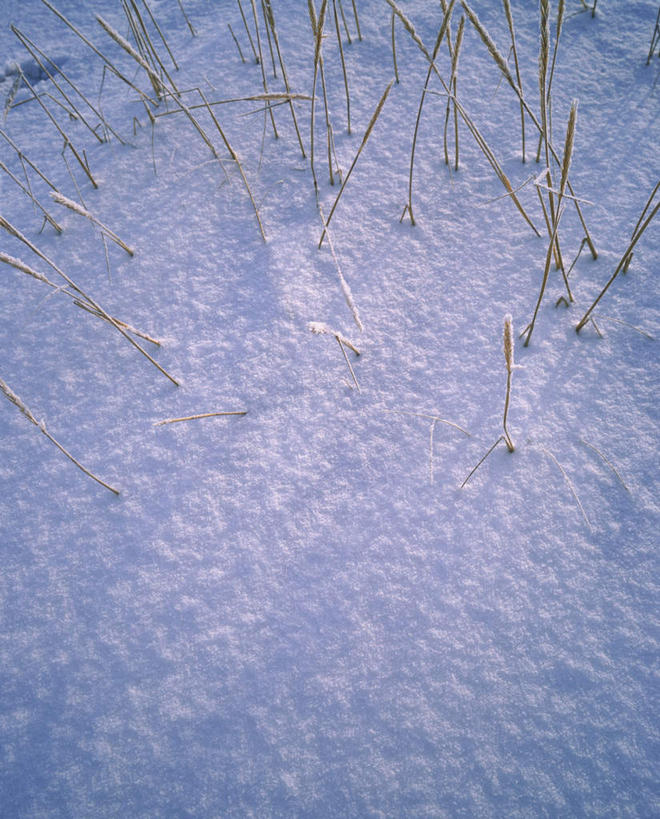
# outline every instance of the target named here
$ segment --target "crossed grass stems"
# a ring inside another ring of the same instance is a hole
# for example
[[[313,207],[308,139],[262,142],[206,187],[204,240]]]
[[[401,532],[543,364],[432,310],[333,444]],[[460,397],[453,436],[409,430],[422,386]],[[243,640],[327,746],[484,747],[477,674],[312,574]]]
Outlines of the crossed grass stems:
[[[511,3],[503,1],[515,67],[515,78],[484,26],[466,1],[461,0],[463,13],[452,41],[451,22],[456,0],[441,0],[443,17],[433,51],[429,53],[411,22],[393,0],[386,0],[391,10],[393,60],[395,75],[378,102],[347,173],[342,175],[336,155],[323,56],[328,0],[322,0],[318,14],[313,0],[307,0],[314,45],[312,96],[292,92],[281,50],[271,0],[250,0],[252,31],[240,0],[237,4],[253,55],[260,68],[263,93],[241,98],[209,101],[201,88],[179,89],[172,75],[179,67],[165,36],[146,1],[121,0],[133,44],[98,15],[96,20],[104,31],[132,60],[137,70],[145,73],[153,94],[146,94],[48,0],[41,1],[103,61],[103,76],[110,72],[138,95],[152,128],[152,153],[156,121],[159,117],[183,113],[228,178],[224,163],[213,141],[193,111],[205,110],[240,176],[254,211],[261,237],[267,239],[260,214],[238,154],[230,143],[215,111],[217,106],[246,101],[263,102],[264,137],[269,120],[274,138],[279,138],[274,115],[276,106],[288,107],[303,159],[307,156],[293,102],[310,102],[310,165],[323,230],[319,242],[319,250],[326,236],[337,268],[341,288],[360,332],[364,328],[330,238],[329,224],[347,184],[383,108],[394,81],[400,82],[395,49],[395,20],[399,20],[429,63],[414,129],[409,167],[408,198],[400,220],[408,214],[414,226],[413,201],[414,158],[422,109],[432,75],[440,80],[446,100],[443,136],[445,163],[449,165],[448,137],[450,116],[453,111],[455,148],[454,167],[459,165],[458,120],[464,123],[504,187],[505,193],[537,236],[541,235],[522,205],[493,152],[457,95],[458,60],[466,19],[473,25],[506,81],[520,100],[522,161],[526,161],[525,122],[527,117],[539,132],[537,162],[543,151],[546,169],[534,180],[549,240],[542,282],[532,319],[523,332],[528,346],[548,281],[552,260],[561,271],[566,291],[565,304],[574,300],[567,278],[586,243],[594,259],[598,256],[569,177],[578,104],[571,106],[563,153],[560,157],[552,145],[551,90],[565,6],[559,1],[552,59],[550,53],[549,2],[541,0],[541,40],[539,66],[540,121],[531,109],[522,91]],[[69,150],[92,186],[98,187],[84,150],[79,150],[43,100],[55,101],[73,119],[77,119],[101,142],[114,138],[126,144],[103,115],[100,102],[95,106],[62,70],[25,34],[12,26],[14,34],[48,78],[61,98],[37,92],[20,69],[4,110],[5,120],[21,85],[27,88],[63,141],[63,158]],[[25,185],[1,162],[0,167],[30,198],[36,211],[59,233],[62,228],[32,192],[27,166],[49,184],[53,200],[92,221],[102,234],[108,264],[106,238],[116,242],[132,256],[132,249],[84,207],[63,196],[2,129],[0,134],[16,152],[23,169]],[[29,241],[24,242],[63,277],[67,285],[58,287],[20,261],[3,254],[0,260],[34,276],[73,298],[75,304],[114,326],[175,384],[179,383],[131,338],[131,333],[157,344],[151,337],[110,316]],[[338,176],[342,184],[326,219],[321,206],[314,156],[316,79],[320,77],[326,127],[326,144],[330,185]],[[573,264],[565,271],[559,239],[559,223],[567,202],[573,203],[585,234]],[[580,331],[619,272],[627,272],[635,245],[658,210],[660,203],[652,204],[659,185],[655,186],[619,265],[576,329]],[[350,45],[350,30],[341,0],[331,0],[332,14],[345,91],[347,133],[351,133],[350,89],[339,20]],[[514,449],[506,424],[511,382],[509,363],[503,434],[464,482],[502,440],[511,453]],[[446,83],[436,64],[443,39],[447,45],[451,66],[450,80]],[[280,74],[285,91],[270,91],[262,31],[268,46],[274,79]],[[337,339],[357,390],[360,386],[346,353],[343,334],[330,330]],[[193,419],[241,412],[201,413],[163,422]],[[358,39],[362,40],[356,4],[351,2]],[[180,1],[179,6],[192,36],[196,33]],[[230,33],[244,62],[239,40],[230,25]],[[436,422],[453,423],[432,415],[431,443]],[[555,186],[552,169],[557,165],[561,181]],[[24,240],[10,224],[3,219],[3,227]],[[201,102],[184,101],[192,92]],[[168,56],[154,45],[157,36]],[[67,163],[82,202],[82,194]],[[168,110],[156,110],[162,102]],[[64,82],[72,89],[64,92]],[[99,121],[94,126],[91,114]]]

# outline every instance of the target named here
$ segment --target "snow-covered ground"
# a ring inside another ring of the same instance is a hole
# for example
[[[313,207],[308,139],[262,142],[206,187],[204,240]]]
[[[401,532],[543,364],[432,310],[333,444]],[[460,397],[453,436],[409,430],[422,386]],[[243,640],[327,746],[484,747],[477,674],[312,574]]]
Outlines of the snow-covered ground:
[[[240,161],[267,237],[264,241],[239,169],[195,90],[181,95],[220,159],[174,102],[160,102],[153,127],[137,94],[39,0],[8,0],[0,33],[0,102],[13,88],[17,64],[82,159],[85,154],[98,190],[24,82],[4,114],[3,132],[64,196],[82,205],[136,251],[133,257],[107,239],[107,260],[100,228],[49,197],[49,187],[1,136],[1,216],[104,310],[162,342],[138,340],[179,385],[177,388],[110,325],[10,264],[0,264],[0,378],[41,423],[41,430],[0,393],[0,816],[656,816],[659,814],[657,484],[660,221],[651,222],[636,246],[628,272],[620,273],[578,335],[576,325],[617,267],[660,172],[658,58],[645,65],[658,8],[654,0],[601,0],[593,17],[579,0],[567,0],[552,84],[553,141],[561,159],[571,101],[579,102],[570,180],[598,253],[595,261],[585,246],[568,279],[575,302],[554,306],[567,289],[554,263],[529,346],[517,337],[530,322],[542,282],[549,237],[533,182],[546,166],[535,162],[538,132],[526,116],[527,162],[521,162],[520,105],[470,21],[466,21],[457,74],[457,97],[501,164],[540,237],[533,232],[459,119],[459,171],[447,167],[442,143],[447,100],[438,76],[431,75],[417,134],[412,194],[415,226],[399,216],[408,200],[411,142],[429,63],[399,18],[395,25],[398,76],[361,152],[328,226],[335,258],[325,240],[309,161],[310,100],[294,101],[305,158],[287,105],[274,106],[275,137],[262,100],[232,102],[212,107],[223,133]],[[178,90],[200,88],[209,103],[264,94],[261,72],[235,1],[183,0],[195,37],[175,0],[148,0],[178,67],[177,71],[139,0],[156,49]],[[393,72],[391,7],[385,0],[357,0],[361,41],[350,0],[342,1],[352,44],[339,17],[351,106],[351,134],[331,0],[322,57],[337,159],[345,178]],[[56,0],[56,6],[139,89],[154,97],[146,72],[94,20],[95,13],[135,45],[122,5],[109,1]],[[291,92],[310,97],[314,78],[314,42],[306,3],[271,0]],[[539,118],[538,4],[513,0],[515,31],[524,97]],[[56,79],[89,122],[69,118],[66,102],[9,28],[11,22],[73,80],[124,143],[94,137],[99,120],[59,75]],[[504,315],[513,315],[516,363],[507,423],[516,451],[500,443],[461,489],[470,471],[501,435],[507,376],[502,344]],[[340,189],[329,184],[321,77],[316,98],[315,167],[326,220]],[[443,17],[441,3],[400,0],[418,38],[431,53]],[[515,76],[506,17],[498,0],[474,0],[473,6]],[[61,285],[66,283],[44,258],[0,228],[0,250]],[[572,202],[566,204],[558,232],[567,269],[585,235]],[[79,471],[41,432],[44,429],[120,495],[116,496]],[[258,6],[260,35],[269,92],[284,92],[280,66],[276,79]],[[15,181],[27,187],[64,231],[59,236]],[[155,425],[162,420],[215,412],[247,413]],[[436,65],[447,82],[452,68],[445,40]],[[450,20],[453,45],[463,9],[457,0]],[[241,1],[257,47],[250,0]],[[551,3],[551,58],[558,8]],[[330,333],[311,333],[310,322],[326,324]],[[453,114],[447,147],[453,164]]]

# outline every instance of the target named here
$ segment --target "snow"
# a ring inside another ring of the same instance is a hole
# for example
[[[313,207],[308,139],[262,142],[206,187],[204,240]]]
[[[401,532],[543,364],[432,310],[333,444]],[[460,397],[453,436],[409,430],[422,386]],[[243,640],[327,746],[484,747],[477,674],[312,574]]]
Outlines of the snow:
[[[329,243],[317,248],[323,229],[308,158],[302,156],[288,106],[274,107],[277,140],[258,100],[214,106],[214,114],[238,157],[267,235],[264,243],[246,185],[196,91],[183,99],[217,149],[218,161],[185,115],[161,101],[153,129],[137,93],[103,69],[103,62],[40,1],[9,2],[1,32],[3,105],[20,65],[37,92],[57,93],[8,28],[12,22],[60,66],[126,141],[100,142],[49,97],[42,97],[99,184],[97,190],[24,85],[0,127],[59,190],[136,250],[132,259],[91,224],[50,200],[48,185],[26,166],[33,193],[65,230],[58,236],[7,173],[0,176],[2,215],[108,313],[160,342],[137,341],[181,384],[177,388],[111,326],[13,265],[10,258],[48,276],[48,264],[7,231],[1,230],[0,381],[85,466],[122,493],[116,497],[76,468],[0,394],[0,814],[10,817],[83,816],[657,816],[660,810],[658,787],[657,428],[660,232],[655,220],[594,313],[599,328],[574,329],[614,271],[658,177],[658,60],[645,64],[658,6],[650,0],[599,2],[594,18],[577,0],[567,2],[552,88],[553,143],[561,150],[572,100],[580,102],[570,177],[598,251],[595,261],[585,246],[569,278],[575,304],[554,306],[566,289],[554,264],[529,347],[516,337],[533,317],[549,242],[536,192],[536,130],[527,119],[527,163],[521,163],[519,102],[468,21],[459,62],[457,95],[503,167],[518,197],[543,236],[538,239],[517,210],[465,126],[459,121],[460,169],[444,164],[443,134],[446,98],[432,76],[417,137],[413,183],[414,227],[406,215],[410,148],[428,63],[401,23],[395,23],[399,83],[393,85],[332,217]],[[176,72],[155,34],[158,52],[179,89],[201,88],[209,102],[264,94],[237,4],[184,0],[195,38],[176,3],[152,0],[150,6],[180,67]],[[347,134],[345,91],[330,2],[322,51],[337,158],[346,174],[393,72],[390,6],[383,0],[357,0],[362,40],[356,37],[352,3],[342,2],[353,42],[344,41],[353,133]],[[144,70],[102,30],[95,14],[133,45],[127,20],[115,2],[55,4],[145,95],[155,93]],[[311,94],[314,47],[306,3],[271,1],[291,92]],[[517,2],[513,10],[524,94],[538,116],[539,9]],[[507,373],[501,328],[511,314],[516,348],[508,424],[516,452],[499,443],[462,489],[461,483],[501,435]],[[317,95],[315,164],[322,212],[327,219],[340,188],[328,182],[324,105]],[[402,0],[399,4],[430,51],[443,17],[440,3]],[[510,36],[500,2],[474,0],[474,10],[505,58]],[[558,229],[565,260],[574,260],[584,234],[570,201]],[[21,182],[26,178],[14,148],[0,137],[0,159]],[[262,18],[260,32],[269,92],[285,90],[272,69]],[[309,149],[309,101],[294,102],[303,144]],[[361,355],[310,332],[311,326],[355,344]],[[247,411],[157,426],[165,418]],[[444,78],[452,65],[444,42],[437,63]],[[461,11],[457,2],[450,26],[454,37]],[[75,97],[93,126],[99,120]]]

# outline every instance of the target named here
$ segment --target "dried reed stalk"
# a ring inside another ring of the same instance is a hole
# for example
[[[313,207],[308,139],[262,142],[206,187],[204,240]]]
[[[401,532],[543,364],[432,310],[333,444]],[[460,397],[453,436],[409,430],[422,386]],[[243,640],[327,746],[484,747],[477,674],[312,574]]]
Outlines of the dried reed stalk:
[[[504,438],[508,451],[512,453],[515,448],[512,440],[507,428],[507,420],[510,398],[512,376],[512,372],[514,368],[514,340],[511,314],[505,315],[504,328],[503,347],[507,372],[507,378],[506,393],[503,417],[503,422]]]
[[[511,39],[516,77],[516,81],[521,97],[523,96],[522,82],[519,67],[512,10],[510,4],[510,0],[503,0],[503,4]],[[519,100],[520,104],[521,126],[522,154],[522,163],[526,162],[525,125],[523,102]]]
[[[177,0],[178,4],[183,16],[192,36],[192,37],[196,37],[196,33],[187,15],[183,5],[182,0]]]
[[[455,98],[457,94],[457,80],[458,62],[464,31],[465,17],[461,15],[454,45],[452,47],[450,27],[447,28],[447,41],[451,64],[451,72],[449,82],[449,87]],[[458,171],[459,163],[458,122],[458,115],[456,104],[448,96],[445,112],[445,117],[443,133],[443,140],[445,164],[449,166],[448,137],[448,131],[450,115],[453,107],[454,137],[455,142],[454,159],[454,169]],[[447,7],[446,0],[442,0],[442,9],[445,14]]]
[[[323,33],[323,29],[327,7],[327,0],[322,0],[318,19],[315,9],[313,0],[308,0],[308,10],[313,33],[315,40],[313,85],[312,90],[312,99],[310,119],[310,162],[315,190],[318,194],[318,183],[314,163],[315,113],[316,85],[318,73],[321,72],[328,140],[328,158],[330,178],[332,185],[333,177],[330,144],[329,117],[323,70],[323,60],[321,52]]]
[[[392,51],[393,67],[395,76],[395,80],[398,85],[400,81],[399,78],[397,62],[396,53],[395,26],[395,15],[392,11],[391,20],[391,39]]]
[[[34,415],[24,403],[10,388],[1,378],[0,381],[0,390],[11,403],[15,405],[28,420],[39,429],[42,434],[49,440],[71,461],[85,474],[117,496],[120,494],[119,491],[103,481],[85,467],[54,438],[47,429],[44,420],[38,421]]]
[[[343,295],[358,329],[363,332],[364,328],[349,285],[344,276],[336,254],[332,240],[331,233],[326,226],[326,233],[332,257],[336,267]],[[320,202],[318,204],[320,217],[323,224],[326,224],[322,208]]]
[[[175,69],[176,70],[180,69],[163,33],[146,0],[142,0],[142,3],[148,14],[151,21],[166,49]]]
[[[0,135],[14,150],[22,163],[26,162],[49,187],[53,190],[57,190],[56,186],[44,174],[28,157],[2,128],[0,128]]]
[[[259,64],[261,72],[263,89],[265,93],[268,93],[268,87],[263,58],[259,28],[255,0],[250,0],[252,9],[257,41],[257,48],[259,56]],[[272,109],[269,103],[267,103],[266,108],[267,112],[270,116],[273,133],[276,139],[279,137],[276,126]]]
[[[54,117],[37,94],[33,87],[27,79],[22,71],[20,72],[22,80],[30,90],[40,106],[65,142],[65,147],[69,148],[92,184],[94,188],[99,188],[87,164],[80,155],[67,135]]]
[[[541,451],[549,457],[553,461],[560,471],[564,479],[567,484],[572,495],[575,500],[582,515],[590,531],[592,531],[592,527],[571,480],[565,470],[554,455],[550,451],[543,447],[540,447]]]
[[[386,0],[393,12],[399,18],[413,40],[425,56],[429,62],[432,62],[431,57],[424,44],[418,35],[412,23],[401,9],[397,5],[393,0]]]
[[[76,202],[55,191],[51,191],[50,195],[56,203],[84,217],[100,228],[103,233],[125,251],[130,257],[134,256],[134,250],[125,243],[110,229],[96,217],[83,207]]]
[[[277,79],[277,72],[273,47],[273,43],[271,33],[271,28],[269,24],[268,12],[265,4],[265,0],[260,0],[262,14],[264,21],[270,56],[273,72],[273,78]]]
[[[352,44],[352,40],[348,26],[345,14],[343,7],[342,0],[338,0],[339,5],[339,9],[348,43],[350,45]]]
[[[232,29],[230,24],[227,24],[231,35],[237,48],[240,57],[242,62],[245,63],[246,61],[244,57],[238,40]]]
[[[297,121],[295,110],[292,100],[296,96],[292,94],[285,66],[280,47],[271,0],[262,0],[262,5],[267,22],[271,29],[285,88],[288,96],[287,103],[291,113],[294,127],[303,158],[306,156],[304,147]]]
[[[38,55],[36,50],[30,40],[16,27],[12,25],[11,30],[19,41],[41,69],[47,76],[57,90],[62,96],[73,111],[76,116],[101,144],[104,140],[90,124],[61,86]]]
[[[408,202],[403,211],[400,221],[402,221],[407,210],[410,217],[411,223],[414,227],[415,222],[412,204],[413,175],[415,151],[424,100],[425,100],[432,71],[441,43],[446,33],[450,17],[456,0],[451,1],[445,13],[437,36],[419,103],[413,136],[409,169]]]
[[[11,109],[21,84],[21,79],[20,74],[17,74],[6,99],[3,111],[3,124],[5,123],[9,112]]]
[[[58,293],[62,293],[71,299],[76,306],[83,309],[98,318],[105,320],[105,316],[87,303],[79,300],[76,295],[70,291],[64,286],[58,286],[42,274],[22,261],[3,252],[0,252],[0,262],[4,263],[16,269],[45,284]],[[129,324],[113,316],[113,321],[122,327],[128,332],[145,340],[157,346],[161,346],[159,341]]]
[[[344,345],[353,351],[356,356],[362,355],[355,345],[346,337],[341,333],[331,328],[326,324],[322,322],[308,322],[308,328],[312,333],[329,335],[337,337]]]
[[[445,92],[455,103],[457,111],[468,128],[493,169],[507,191],[512,200],[523,217],[538,237],[540,234],[515,195],[514,190],[492,151],[476,126],[440,74],[425,46],[416,33],[414,27],[404,14],[392,0],[387,0],[387,2],[404,24],[404,26],[427,59],[442,85]],[[404,216],[406,211],[404,208]]]
[[[433,414],[432,414],[401,410],[384,409],[385,412],[396,414],[401,414],[424,418],[432,419],[436,422],[442,423],[458,430],[468,437],[471,437],[471,433],[457,424]]]
[[[128,334],[125,329],[94,300],[90,297],[65,273],[16,228],[0,215],[0,226],[31,249],[36,255],[44,261],[88,304],[94,309],[123,336],[163,374],[176,386],[180,384],[132,338]]]
[[[346,175],[328,216],[326,223],[318,244],[319,250],[322,245],[328,227],[338,203],[361,153],[368,140],[370,135],[381,112],[388,95],[394,82],[393,78],[386,88],[381,98],[374,111],[353,161]]]
[[[624,481],[619,472],[607,457],[595,446],[584,439],[580,438],[580,442],[594,451],[612,471],[618,480],[627,492],[631,494],[630,490]]]
[[[58,234],[62,233],[62,228],[41,204],[29,188],[24,185],[2,161],[0,161],[0,169],[4,171],[25,194],[30,198],[33,203],[33,205],[41,211],[46,221],[55,229]]]
[[[362,41],[362,36],[359,21],[357,9],[356,4],[356,0],[352,0],[352,7],[354,15],[355,25],[356,23],[356,29],[359,41]]]
[[[247,414],[247,411],[219,411],[217,412],[203,413],[177,418],[165,419],[154,423],[153,426],[158,426],[175,423],[186,421],[202,419],[211,417],[228,416],[243,416]]]
[[[154,92],[157,97],[161,97],[166,89],[160,77],[141,55],[132,47],[129,42],[98,14],[96,14],[96,19],[99,24],[106,32],[122,49],[134,59],[146,73],[152,85]]]
[[[360,388],[352,366],[346,354],[345,346],[349,347],[358,357],[360,354],[356,347],[344,336],[340,333],[334,330],[327,325],[321,322],[309,322],[308,329],[315,334],[324,334],[334,336],[338,343],[356,388],[359,393]]]
[[[646,65],[649,65],[653,55],[655,48],[657,42],[660,41],[660,7],[658,13],[652,35],[649,51],[646,62]]]
[[[525,111],[540,134],[544,134],[543,126],[527,103],[521,89],[513,82],[510,72],[506,66],[506,62],[495,46],[487,32],[482,33],[479,29],[483,27],[474,13],[473,18],[478,22],[473,23],[477,29],[499,68],[503,70],[502,66],[503,62],[507,70],[503,74],[517,95]],[[585,234],[592,256],[595,260],[598,255],[585,221],[577,198],[569,180],[567,180],[567,187],[573,199],[577,214]],[[561,166],[561,162],[550,141],[548,148],[557,164]],[[420,50],[429,58],[428,54],[422,44]],[[548,0],[542,0],[546,5]],[[387,0],[387,2],[391,4],[391,0]]]
[[[241,0],[237,0],[237,3],[244,26],[246,31],[256,64],[259,64],[260,60],[256,50],[254,44],[241,3]]]
[[[78,29],[54,6],[47,0],[40,1],[53,13],[96,54],[100,57],[109,70],[130,87],[142,98],[146,96],[142,90],[117,69],[113,62],[106,57],[82,32]]]
[[[197,89],[212,119],[214,124],[233,160],[236,164],[253,207],[261,235],[264,241],[266,241],[266,237],[265,233],[258,209],[242,166],[238,155],[232,147],[227,138],[219,122],[201,89]]]
[[[332,0],[334,21],[335,23],[336,36],[339,50],[345,89],[347,116],[347,131],[350,136],[351,133],[350,100],[350,95],[346,68],[343,48],[339,26],[336,4],[336,0]]]
[[[176,86],[171,76],[153,43],[147,27],[137,6],[136,0],[123,0],[126,15],[130,19],[135,18],[136,40],[140,37],[144,40],[145,46],[152,58],[154,68],[158,67],[159,71],[164,75],[172,87]],[[172,57],[168,47],[169,56]],[[164,39],[161,32],[161,39]]]
[[[515,192],[509,180],[491,149],[485,139],[467,113],[463,106],[449,90],[443,79],[440,78],[445,90],[454,100],[459,114],[500,181],[506,190],[508,195],[511,199],[527,223],[538,237],[541,235],[515,194]]]
[[[464,480],[460,487],[462,489],[468,483],[470,479],[498,445],[498,444],[504,440],[504,436],[500,436],[473,468]]]
[[[621,271],[625,268],[627,263],[632,255],[633,249],[660,208],[660,199],[656,204],[647,218],[642,221],[660,187],[660,180],[655,186],[645,206],[634,230],[629,244],[619,262],[614,272],[595,300],[586,312],[580,321],[576,326],[576,332],[579,332],[588,320],[593,311]]]

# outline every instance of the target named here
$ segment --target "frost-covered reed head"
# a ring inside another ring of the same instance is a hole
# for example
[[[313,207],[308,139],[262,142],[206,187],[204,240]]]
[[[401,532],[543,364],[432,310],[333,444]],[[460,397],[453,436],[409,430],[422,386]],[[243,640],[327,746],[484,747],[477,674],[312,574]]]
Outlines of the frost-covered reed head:
[[[512,319],[512,315],[506,314],[504,320],[504,326],[503,347],[507,370],[510,374],[514,367],[514,345]]]

